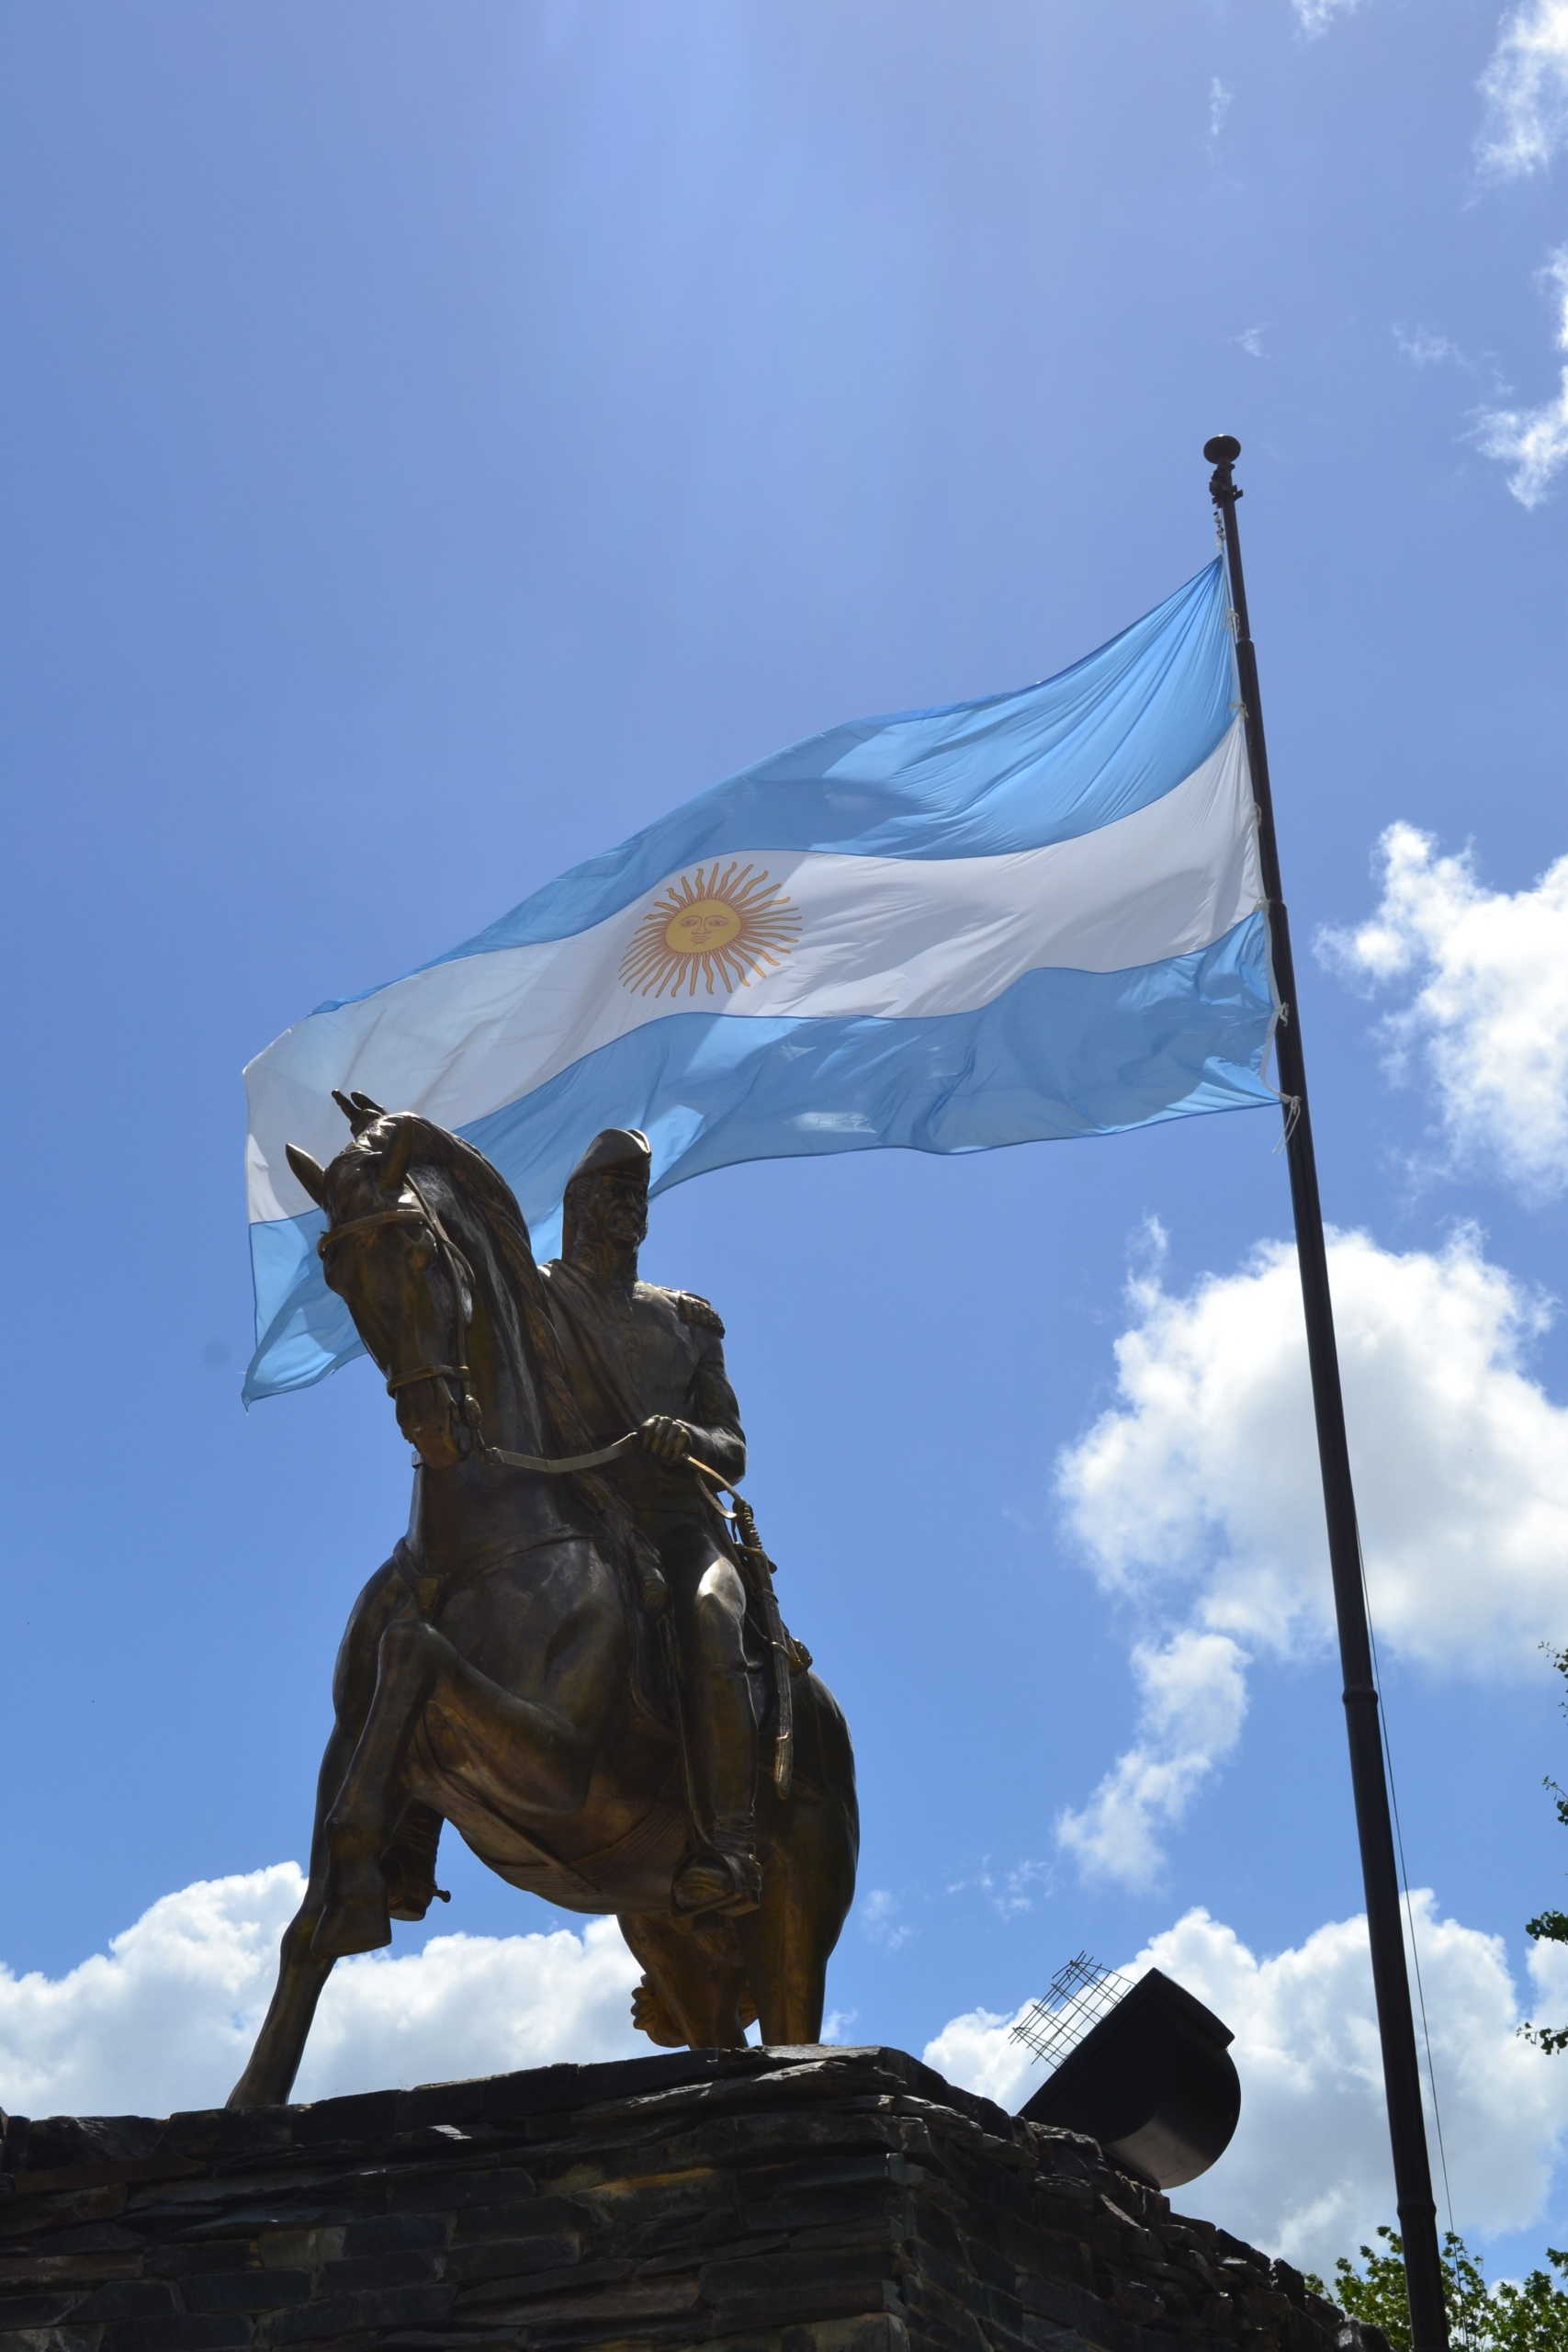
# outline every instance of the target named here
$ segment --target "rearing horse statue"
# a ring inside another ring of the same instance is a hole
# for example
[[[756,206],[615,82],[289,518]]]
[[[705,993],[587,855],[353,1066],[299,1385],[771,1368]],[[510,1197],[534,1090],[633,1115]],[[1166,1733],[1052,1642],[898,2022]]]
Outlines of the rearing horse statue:
[[[326,1274],[382,1372],[417,1461],[410,1530],[355,1602],[336,1662],[333,1726],[321,1770],[307,1894],[284,1935],[276,1994],[231,2107],[281,2103],[291,2089],[320,1995],[336,1959],[389,1943],[392,1917],[419,1917],[432,1897],[434,1845],[443,1818],[507,1882],[576,1912],[613,1913],[645,1973],[633,2015],[652,2039],[678,2047],[737,2045],[754,2017],[767,2043],[813,2043],[820,2034],[827,1966],[852,1895],[859,1827],[849,1731],[830,1692],[807,1670],[793,1678],[795,1770],[787,1793],[763,1781],[758,1812],[761,1905],[734,1917],[690,1917],[671,1907],[671,1880],[691,1835],[691,1777],[683,1768],[679,1681],[650,1605],[658,1582],[613,1487],[581,1462],[583,1430],[547,1292],[517,1202],[491,1163],[462,1140],[414,1114],[379,1114],[361,1097],[352,1140],[326,1169],[290,1147],[290,1164],[330,1220],[320,1245]],[[758,1713],[764,1712],[771,1678],[757,1672]]]

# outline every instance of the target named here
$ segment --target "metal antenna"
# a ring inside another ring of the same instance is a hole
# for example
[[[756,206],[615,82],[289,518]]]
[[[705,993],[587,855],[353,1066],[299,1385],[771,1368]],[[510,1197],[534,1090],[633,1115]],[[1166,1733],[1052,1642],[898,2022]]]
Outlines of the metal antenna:
[[[1100,1965],[1082,1951],[1055,1973],[1045,1995],[1035,2000],[1010,2029],[1010,2037],[1032,2050],[1037,2057],[1054,2067],[1068,2053],[1131,1988],[1132,1980]]]

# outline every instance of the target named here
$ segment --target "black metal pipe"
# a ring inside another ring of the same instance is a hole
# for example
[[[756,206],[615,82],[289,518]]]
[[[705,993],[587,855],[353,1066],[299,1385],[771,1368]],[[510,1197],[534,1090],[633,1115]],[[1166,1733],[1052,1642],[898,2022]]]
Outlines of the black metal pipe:
[[[1280,1085],[1285,1100],[1285,1135],[1344,1690],[1344,1699],[1396,2194],[1415,2352],[1448,2352],[1449,2341],[1383,1750],[1364,1588],[1287,910],[1282,891],[1267,751],[1237,526],[1233,468],[1241,444],[1227,435],[1206,442],[1203,455],[1214,469],[1209,488],[1220,522],[1235,623],[1235,651],[1280,1013],[1275,1040]]]

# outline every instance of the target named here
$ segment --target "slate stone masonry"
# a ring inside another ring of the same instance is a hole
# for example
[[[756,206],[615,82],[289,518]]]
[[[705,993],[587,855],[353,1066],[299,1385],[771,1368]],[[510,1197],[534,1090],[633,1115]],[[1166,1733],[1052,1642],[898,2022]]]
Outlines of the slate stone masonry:
[[[0,2352],[469,2352],[469,2347],[604,2347],[604,2352],[719,2344],[739,2352],[1149,2352],[1215,2345],[1267,2352],[1386,2352],[1377,2331],[1352,2326],[1290,2270],[1206,2223],[1177,2217],[1166,2199],[1110,2167],[1092,2141],[1021,2122],[891,2049],[775,2050],[671,2054],[611,2064],[569,2066],[239,2114],[6,2121],[0,2154]]]

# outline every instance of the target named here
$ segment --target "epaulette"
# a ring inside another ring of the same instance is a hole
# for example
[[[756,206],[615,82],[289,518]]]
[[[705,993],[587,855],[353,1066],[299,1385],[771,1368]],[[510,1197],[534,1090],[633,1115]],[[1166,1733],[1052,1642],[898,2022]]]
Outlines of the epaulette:
[[[724,1322],[710,1302],[700,1295],[682,1291],[671,1293],[672,1301],[682,1320],[690,1326],[711,1331],[721,1338],[726,1334]]]

